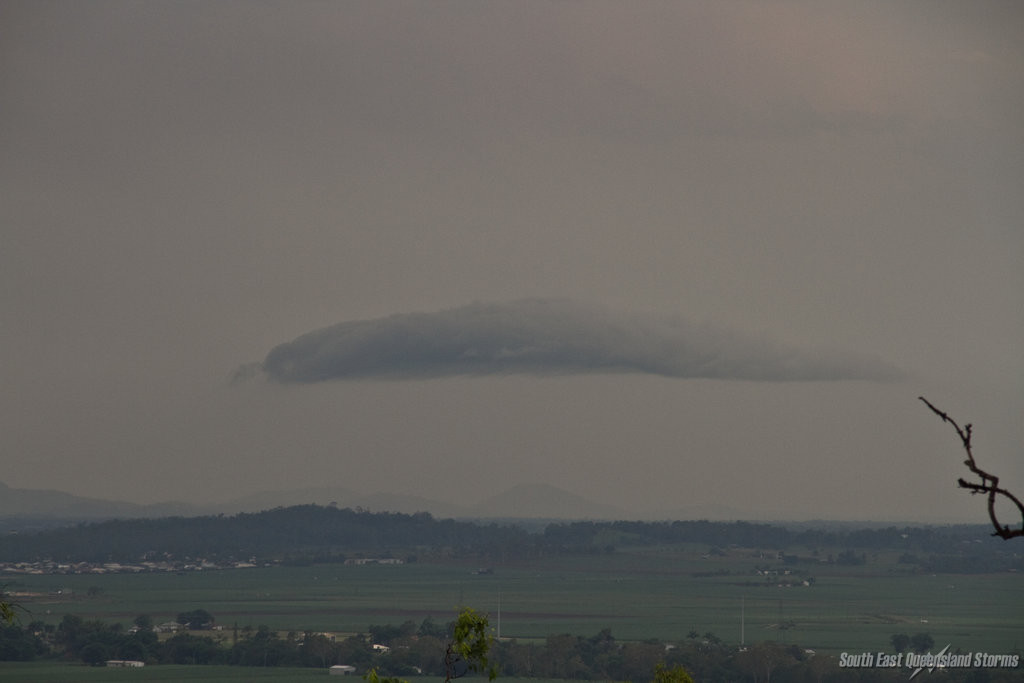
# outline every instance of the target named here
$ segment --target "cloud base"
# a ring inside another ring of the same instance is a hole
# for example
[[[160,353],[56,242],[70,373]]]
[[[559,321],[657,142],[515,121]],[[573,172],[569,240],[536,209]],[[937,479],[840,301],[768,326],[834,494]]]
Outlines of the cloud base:
[[[532,299],[501,303],[477,303],[430,313],[404,313],[377,319],[349,321],[316,330],[273,348],[260,364],[238,368],[236,379],[262,373],[270,380],[283,383],[308,383],[348,379],[420,379],[452,376],[519,374],[546,375],[609,373],[641,373],[673,378],[701,378],[754,381],[783,381],[894,380],[902,375],[895,367],[876,359],[843,352],[798,350],[726,330],[693,325],[680,318],[626,313],[563,299]]]

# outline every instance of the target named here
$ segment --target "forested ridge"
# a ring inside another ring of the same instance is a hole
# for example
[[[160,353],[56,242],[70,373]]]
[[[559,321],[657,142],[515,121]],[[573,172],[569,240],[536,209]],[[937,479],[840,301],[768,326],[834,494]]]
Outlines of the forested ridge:
[[[6,562],[134,562],[148,558],[204,558],[212,560],[311,561],[337,561],[352,557],[405,557],[437,555],[509,561],[559,553],[609,553],[619,548],[662,544],[699,543],[714,547],[738,546],[778,551],[795,563],[807,549],[844,548],[846,561],[856,562],[856,550],[901,550],[909,555],[940,556],[955,564],[955,571],[987,571],[1021,568],[1021,558],[981,525],[957,526],[858,528],[790,528],[783,525],[751,522],[675,521],[554,522],[532,531],[515,523],[479,522],[437,519],[426,513],[406,514],[306,505],[233,515],[114,520],[30,533],[8,534],[0,539],[0,557]]]

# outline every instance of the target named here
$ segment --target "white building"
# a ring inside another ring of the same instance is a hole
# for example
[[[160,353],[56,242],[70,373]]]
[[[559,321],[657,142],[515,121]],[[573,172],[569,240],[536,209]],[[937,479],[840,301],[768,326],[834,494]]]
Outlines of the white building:
[[[329,672],[330,675],[354,675],[356,671],[356,667],[349,665],[335,665],[330,667]]]

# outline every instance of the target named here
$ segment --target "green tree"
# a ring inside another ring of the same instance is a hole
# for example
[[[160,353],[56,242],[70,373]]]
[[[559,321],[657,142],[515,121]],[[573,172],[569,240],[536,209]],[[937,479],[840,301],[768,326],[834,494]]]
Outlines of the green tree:
[[[13,607],[8,601],[0,601],[0,620],[8,624],[12,624],[15,618],[15,615]]]
[[[663,662],[655,666],[653,682],[656,683],[694,683],[692,676],[679,664],[669,669]]]
[[[436,624],[430,616],[426,616],[420,624],[418,631],[418,636],[430,636],[443,639],[447,636],[447,629],[442,625]]]
[[[187,633],[179,633],[162,643],[160,647],[161,651],[160,658],[162,662],[177,664],[212,664],[221,663],[225,654],[220,645],[208,637],[195,636]]]
[[[65,615],[54,634],[54,639],[56,643],[63,646],[70,657],[81,657],[82,649],[91,644],[98,643],[107,648],[108,653],[116,648],[118,642],[122,637],[119,624],[112,625],[96,620],[85,620],[75,615]]]
[[[367,683],[408,683],[408,681],[395,677],[381,677],[375,668],[371,668],[363,677]]]
[[[621,649],[622,669],[617,676],[629,680],[643,679],[650,675],[665,656],[665,649],[663,644],[655,640],[646,640],[648,641],[624,643]]]
[[[494,638],[489,632],[489,620],[487,615],[481,614],[472,608],[465,607],[461,610],[452,625],[452,634],[444,653],[445,683],[449,683],[453,680],[462,676],[469,670],[487,674],[489,680],[493,681],[498,675],[497,667],[490,662],[489,655],[494,644]],[[367,683],[409,683],[396,677],[381,677],[376,668],[370,668],[363,677]]]
[[[0,661],[28,661],[46,653],[46,645],[40,638],[36,636],[32,627],[24,629],[18,624],[5,625],[0,623]]]
[[[930,651],[934,646],[934,640],[930,634],[926,633],[918,633],[910,638],[910,644],[915,653],[924,653]]]
[[[793,663],[792,655],[783,647],[771,641],[764,641],[757,644],[740,653],[737,661],[743,669],[750,673],[755,683],[762,681],[770,683],[773,672],[780,667]]]
[[[145,661],[149,655],[149,651],[144,642],[136,637],[129,637],[122,642],[119,647],[117,652],[119,658],[128,660]]]
[[[308,631],[304,633],[302,643],[302,650],[306,655],[314,661],[318,662],[321,668],[327,668],[329,661],[333,661],[333,657],[336,650],[334,644],[326,636]]]
[[[890,639],[890,641],[895,652],[900,653],[906,651],[910,644],[911,638],[906,634],[899,633],[901,634],[893,634]]]
[[[489,662],[488,655],[495,639],[488,631],[489,619],[472,608],[466,607],[459,614],[455,622],[451,641],[446,649],[445,657],[446,683],[463,674],[456,672],[462,662],[471,670],[486,674],[491,682],[498,676],[497,668]]]
[[[83,647],[80,653],[80,657],[82,661],[92,666],[102,666],[110,657],[108,648],[102,643],[96,642],[92,642]]]
[[[389,645],[397,639],[410,636],[416,633],[417,627],[415,623],[411,621],[407,621],[397,627],[390,624],[384,625],[370,625],[368,629],[371,638],[374,643]]]
[[[0,587],[0,624],[13,624],[16,618],[16,610],[19,609],[25,610],[16,604],[7,599],[6,588],[5,584]]]

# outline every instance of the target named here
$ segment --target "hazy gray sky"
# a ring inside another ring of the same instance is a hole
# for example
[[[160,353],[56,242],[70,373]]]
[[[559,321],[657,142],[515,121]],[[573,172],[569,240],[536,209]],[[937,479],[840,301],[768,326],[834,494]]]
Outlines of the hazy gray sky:
[[[770,516],[985,521],[983,501],[956,489],[963,457],[954,434],[915,399],[922,394],[974,429],[978,462],[1024,492],[1024,8],[1017,2],[830,2],[788,0],[663,2],[388,2],[7,2],[0,3],[0,450],[6,484],[138,501],[222,499],[258,490],[327,485],[477,501],[521,482],[543,482],[636,511],[715,503]],[[247,382],[231,382],[239,368],[261,366]]]

